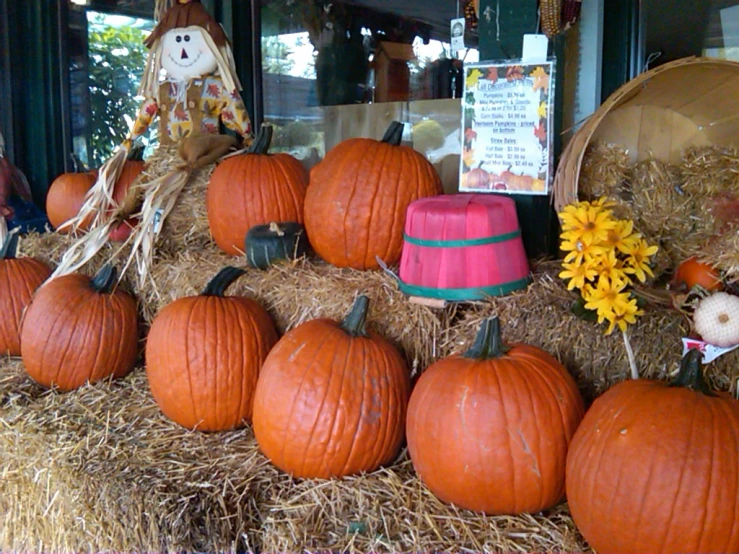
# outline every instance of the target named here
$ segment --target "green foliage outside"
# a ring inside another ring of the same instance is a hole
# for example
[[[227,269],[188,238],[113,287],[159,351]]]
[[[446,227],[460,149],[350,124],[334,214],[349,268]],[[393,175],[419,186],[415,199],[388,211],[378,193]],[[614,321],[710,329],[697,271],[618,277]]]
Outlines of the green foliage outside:
[[[124,140],[143,100],[136,96],[141,76],[144,70],[148,51],[142,43],[148,34],[147,30],[131,26],[111,26],[104,23],[105,16],[96,15],[90,22],[89,41],[90,138],[90,165],[96,167],[102,164]],[[151,135],[142,137],[145,146],[151,141]]]

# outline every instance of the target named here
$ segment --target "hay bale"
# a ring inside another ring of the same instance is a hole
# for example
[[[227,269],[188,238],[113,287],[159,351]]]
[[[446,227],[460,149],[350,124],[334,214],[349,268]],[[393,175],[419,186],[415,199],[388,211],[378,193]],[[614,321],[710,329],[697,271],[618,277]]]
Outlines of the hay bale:
[[[142,366],[123,379],[103,382],[68,393],[45,391],[30,381],[17,360],[3,359],[0,363],[0,453],[4,477],[0,483],[0,509],[7,515],[0,524],[0,548],[6,550],[111,550],[189,551],[254,550],[429,551],[433,550],[582,551],[588,549],[563,504],[544,514],[491,518],[438,502],[416,477],[405,450],[392,465],[365,475],[337,480],[294,480],[275,469],[260,453],[250,429],[210,434],[186,431],[164,417],[152,399]],[[603,328],[578,318],[569,310],[575,297],[559,280],[557,263],[540,263],[528,291],[486,301],[434,310],[405,302],[391,278],[383,273],[340,270],[308,258],[262,271],[251,270],[234,284],[232,293],[243,293],[258,299],[269,308],[282,332],[316,316],[342,317],[358,292],[368,292],[373,302],[367,323],[398,345],[419,372],[437,358],[468,348],[483,317],[500,316],[505,340],[536,344],[557,356],[574,375],[588,401],[628,375],[628,363],[620,335],[603,336]],[[665,379],[676,368],[687,323],[677,311],[650,305],[630,338],[643,376]],[[214,251],[202,257],[182,252],[168,261],[171,278],[156,276],[168,296],[149,301],[153,307],[200,290],[217,269],[234,260]],[[739,352],[731,352],[708,366],[708,379],[722,390],[732,390],[739,375]]]

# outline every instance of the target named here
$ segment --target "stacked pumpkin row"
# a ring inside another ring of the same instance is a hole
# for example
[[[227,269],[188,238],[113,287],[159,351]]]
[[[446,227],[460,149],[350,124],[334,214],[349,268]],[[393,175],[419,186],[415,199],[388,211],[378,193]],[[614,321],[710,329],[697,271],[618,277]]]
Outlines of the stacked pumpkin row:
[[[243,270],[228,267],[219,273],[199,296],[179,299],[159,311],[146,338],[146,369],[153,397],[166,415],[183,425],[201,430],[231,429],[251,420],[259,447],[276,466],[298,478],[342,477],[393,462],[405,437],[415,470],[431,491],[447,502],[492,514],[541,511],[561,502],[566,492],[573,518],[587,540],[599,551],[729,552],[739,549],[739,524],[734,516],[739,509],[739,402],[724,394],[711,391],[702,378],[699,350],[690,350],[673,384],[633,379],[617,385],[596,400],[583,419],[583,401],[571,376],[552,356],[530,345],[503,345],[497,319],[485,321],[473,346],[466,353],[439,360],[423,372],[413,388],[403,358],[388,341],[365,327],[368,300],[361,295],[344,322],[320,319],[301,324],[279,339],[269,316],[256,301],[225,295],[226,288]],[[24,284],[1,295],[12,299],[18,319],[24,302],[29,302],[15,340],[30,376],[45,385],[67,389],[130,370],[137,356],[136,302],[122,290],[113,290],[114,272],[108,265],[93,279],[75,273],[47,282],[31,297],[28,285],[32,271],[39,282],[50,272],[29,259],[11,260],[12,242],[5,245],[0,283]],[[14,322],[2,321],[3,341]]]
[[[211,176],[206,197],[209,228],[215,243],[228,255],[241,256],[246,250],[248,261],[259,268],[268,262],[258,250],[264,247],[268,236],[279,245],[267,244],[268,251],[292,254],[288,240],[296,240],[296,227],[287,227],[287,238],[277,239],[286,227],[258,228],[271,224],[304,224],[311,244],[318,255],[335,266],[359,269],[376,269],[378,257],[388,264],[397,264],[401,254],[404,222],[408,205],[418,198],[442,194],[441,181],[435,169],[424,156],[401,143],[403,123],[393,122],[381,141],[365,138],[354,138],[343,141],[330,150],[324,159],[308,173],[296,158],[284,153],[268,154],[273,131],[269,125],[263,127],[248,152],[228,157],[217,165]],[[49,220],[57,228],[78,213],[87,192],[96,180],[94,172],[61,175],[51,186],[47,200]],[[114,203],[120,203],[143,168],[143,162],[129,160],[113,194]],[[113,240],[125,240],[130,232],[131,221],[116,229]],[[251,229],[256,245],[244,240]]]

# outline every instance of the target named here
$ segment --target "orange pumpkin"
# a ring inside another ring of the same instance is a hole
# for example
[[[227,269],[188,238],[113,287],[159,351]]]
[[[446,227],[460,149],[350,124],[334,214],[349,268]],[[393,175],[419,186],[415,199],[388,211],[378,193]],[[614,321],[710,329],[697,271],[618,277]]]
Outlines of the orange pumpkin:
[[[145,167],[145,163],[140,160],[132,160],[130,159],[125,162],[121,173],[115,185],[113,193],[113,199],[116,204],[120,204],[126,196],[131,186],[143,171]],[[125,241],[130,235],[133,228],[138,222],[138,218],[129,218],[110,231],[109,238],[112,241]]]
[[[303,324],[290,331],[280,340],[267,357],[259,377],[254,399],[253,429],[261,451],[280,469],[296,477],[309,478],[330,478],[371,471],[395,458],[403,440],[405,414],[410,387],[409,373],[402,357],[390,343],[365,327],[368,298],[360,295],[347,319],[341,323],[328,319],[316,319]]]
[[[224,297],[225,289],[237,278],[245,272],[241,269],[226,267],[213,278],[201,295],[181,298],[166,306],[155,318],[148,335],[146,348],[147,374],[152,394],[164,414],[184,427],[206,431],[218,431],[236,428],[252,417],[252,401],[259,371],[268,353],[277,341],[277,332],[266,310],[255,301],[239,296]]]
[[[472,189],[486,189],[490,183],[491,175],[485,170],[480,167],[478,167],[469,171],[466,176],[466,187]]]
[[[111,376],[120,377],[132,369],[138,353],[137,305],[135,299],[122,290],[115,288],[116,269],[106,264],[93,279],[77,272],[52,279],[37,290],[23,317],[21,332],[21,354],[26,371],[38,383],[47,387],[55,386],[62,390],[71,390]]]
[[[8,235],[0,251],[0,354],[7,354],[13,356],[21,355],[20,344],[20,322],[23,311],[30,302],[35,291],[48,277],[52,271],[48,265],[38,260],[28,257],[17,259],[16,254],[18,239],[18,233]]]
[[[678,267],[674,275],[671,285],[672,290],[678,292],[686,292],[697,285],[702,287],[711,292],[718,291],[723,289],[723,285],[719,271],[709,264],[701,262],[695,257],[690,257],[681,263]]]
[[[272,222],[280,223],[291,221],[302,223],[305,192],[308,184],[308,173],[297,159],[285,153],[268,154],[273,131],[271,126],[264,126],[247,153],[230,157],[221,162],[212,173],[206,195],[208,220],[212,236],[218,246],[225,252],[234,256],[243,254],[246,234],[250,228]]]
[[[48,191],[46,199],[46,210],[50,224],[61,233],[68,233],[69,229],[65,228],[59,229],[62,224],[76,216],[83,205],[86,193],[95,184],[96,176],[88,171],[81,171],[79,167],[76,172],[62,174],[53,181]],[[81,229],[86,230],[89,225],[89,221],[86,225],[82,225]]]
[[[541,349],[526,344],[501,345],[498,318],[484,320],[473,347],[462,355],[456,355],[440,360],[424,371],[415,386],[409,403],[406,430],[409,453],[416,471],[422,480],[437,497],[460,507],[492,514],[534,513],[553,506],[562,500],[565,490],[565,462],[569,443],[584,414],[583,401],[574,380],[560,363]]]
[[[435,169],[422,155],[411,148],[400,144],[403,132],[403,124],[394,121],[381,141],[364,138],[354,138],[343,141],[329,151],[323,161],[311,170],[310,183],[305,202],[305,224],[308,237],[314,249],[324,260],[338,267],[351,267],[357,269],[371,269],[379,267],[376,257],[391,265],[400,259],[406,210],[409,204],[417,198],[442,194],[441,181]]]
[[[571,513],[577,526],[590,545],[599,552],[703,552],[739,552],[739,402],[726,394],[712,392],[702,377],[701,351],[692,348],[683,359],[678,377],[671,383],[640,379],[621,382],[596,399],[573,438],[567,460],[567,496]]]

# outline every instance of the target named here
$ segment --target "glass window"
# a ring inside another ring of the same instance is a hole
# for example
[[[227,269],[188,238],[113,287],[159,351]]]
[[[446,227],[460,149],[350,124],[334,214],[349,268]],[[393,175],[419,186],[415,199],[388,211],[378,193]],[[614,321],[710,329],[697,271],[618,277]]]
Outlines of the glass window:
[[[74,153],[85,165],[96,167],[106,160],[126,137],[142,101],[137,92],[148,52],[142,42],[155,25],[151,18],[137,15],[142,12],[152,14],[153,10],[147,5],[134,10],[134,2],[128,2],[118,7],[115,2],[101,2],[91,5],[75,4],[70,11],[70,92],[72,108],[72,132]],[[156,128],[153,126],[141,140],[146,147],[155,139]],[[112,11],[96,11],[97,5]]]
[[[261,53],[263,70],[264,120],[275,127],[273,148],[289,152],[310,168],[336,143],[349,137],[360,136],[380,138],[391,121],[398,120],[409,123],[408,142],[427,155],[440,171],[445,165],[449,189],[455,187],[459,164],[462,79],[462,64],[479,60],[476,31],[471,20],[467,20],[464,49],[454,53],[450,48],[451,19],[464,16],[464,1],[435,2],[431,11],[427,0],[367,0],[348,2],[309,0],[261,0]]]

